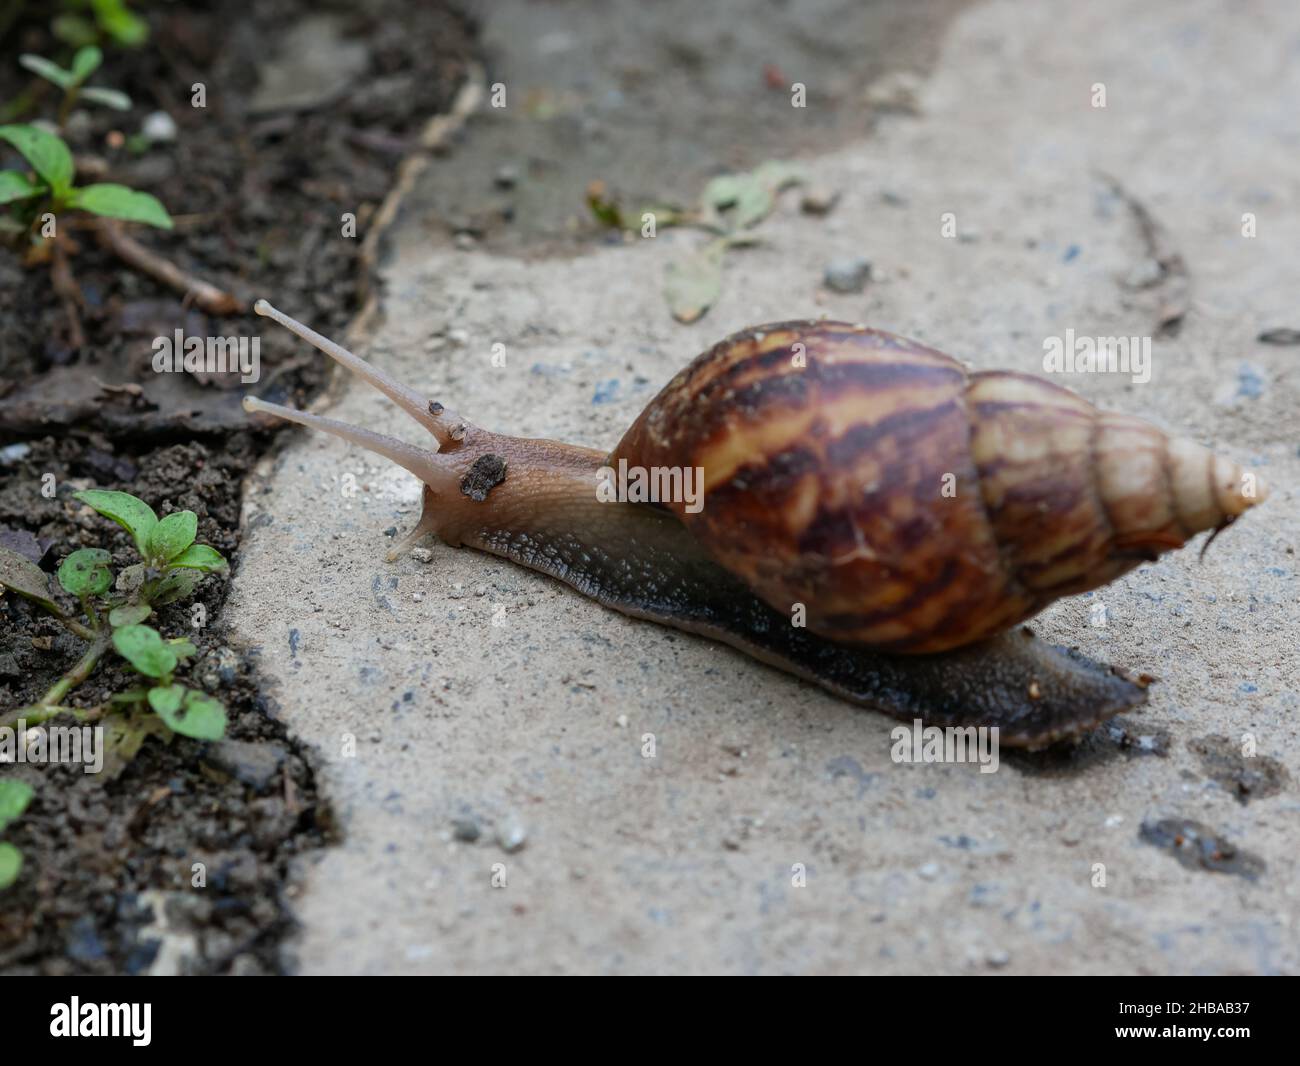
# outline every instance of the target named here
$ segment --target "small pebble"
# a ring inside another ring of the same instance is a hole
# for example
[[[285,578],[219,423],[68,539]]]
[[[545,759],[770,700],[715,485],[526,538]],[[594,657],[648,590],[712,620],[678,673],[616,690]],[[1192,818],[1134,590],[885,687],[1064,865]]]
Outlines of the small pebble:
[[[1243,362],[1238,371],[1238,384],[1236,398],[1258,399],[1265,392],[1265,380],[1256,368]]]
[[[526,831],[522,825],[515,821],[511,820],[497,827],[496,841],[502,849],[509,853],[520,850],[525,845],[527,838]]]
[[[920,76],[909,70],[898,70],[886,73],[870,85],[866,93],[866,101],[874,107],[884,110],[900,111],[915,114],[919,109],[917,97],[922,84]]]
[[[824,277],[825,286],[836,292],[850,294],[861,293],[871,275],[871,264],[868,259],[861,257],[837,260],[826,266]]]
[[[1258,335],[1257,340],[1262,343],[1277,345],[1293,345],[1300,344],[1300,330],[1285,328],[1278,328],[1265,331]]]
[[[827,214],[834,208],[840,197],[840,191],[814,187],[806,191],[801,200],[801,210],[806,214],[818,216],[823,216]]]
[[[511,164],[504,164],[496,170],[493,181],[498,188],[509,189],[514,188],[520,180],[520,172],[518,167]]]
[[[1010,960],[1010,956],[1008,952],[1002,949],[997,949],[988,953],[987,957],[987,961],[990,966],[997,968],[1007,965]]]
[[[167,112],[159,110],[151,113],[144,120],[141,131],[144,137],[153,143],[158,143],[174,141],[177,136],[177,127],[175,122]]]
[[[1164,268],[1156,259],[1149,257],[1140,262],[1130,270],[1124,281],[1125,286],[1132,289],[1140,289],[1152,286],[1161,280],[1164,273]]]
[[[926,880],[935,880],[940,872],[938,864],[931,862],[923,865],[918,868],[917,872],[920,877]]]
[[[466,818],[452,820],[453,835],[456,840],[469,843],[477,841],[481,835],[481,828],[475,820]]]
[[[412,548],[410,554],[415,560],[421,563],[430,563],[433,558],[433,553],[430,549],[421,547]]]
[[[616,719],[616,723],[619,728],[627,728],[629,721],[627,714],[620,714]]]

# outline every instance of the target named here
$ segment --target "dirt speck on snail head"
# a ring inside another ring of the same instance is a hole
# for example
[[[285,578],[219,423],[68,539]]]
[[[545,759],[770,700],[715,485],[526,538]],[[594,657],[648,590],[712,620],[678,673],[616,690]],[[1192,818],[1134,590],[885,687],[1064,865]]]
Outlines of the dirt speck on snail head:
[[[491,490],[506,479],[506,461],[496,454],[486,454],[476,459],[469,471],[460,483],[460,489],[463,494],[478,502],[483,502]]]

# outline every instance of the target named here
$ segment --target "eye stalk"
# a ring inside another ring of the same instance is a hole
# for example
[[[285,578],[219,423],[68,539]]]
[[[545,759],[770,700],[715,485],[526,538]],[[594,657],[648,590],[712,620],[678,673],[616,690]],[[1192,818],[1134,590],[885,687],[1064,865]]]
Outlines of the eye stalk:
[[[255,314],[273,319],[382,392],[430,432],[437,441],[440,451],[455,450],[465,438],[469,424],[438,402],[429,400],[341,346],[280,311],[261,298],[254,305]]]
[[[334,435],[385,457],[410,471],[440,496],[451,496],[457,492],[461,472],[451,456],[444,458],[442,453],[460,449],[470,425],[439,403],[426,400],[419,393],[381,371],[356,355],[275,308],[264,300],[257,300],[254,311],[281,324],[381,391],[428,430],[439,444],[435,450],[417,447],[393,437],[309,412],[294,409],[249,396],[243,399],[242,406],[248,412],[268,415]]]

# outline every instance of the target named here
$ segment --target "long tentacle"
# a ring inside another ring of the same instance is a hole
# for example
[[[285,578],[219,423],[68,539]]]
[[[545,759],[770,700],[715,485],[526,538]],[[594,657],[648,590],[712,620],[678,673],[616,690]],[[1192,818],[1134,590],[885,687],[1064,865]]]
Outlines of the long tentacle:
[[[436,438],[441,451],[456,448],[465,435],[466,422],[439,403],[430,401],[415,390],[398,381],[341,346],[280,311],[264,300],[257,300],[253,310],[259,315],[271,318],[314,346],[385,394],[422,425]]]

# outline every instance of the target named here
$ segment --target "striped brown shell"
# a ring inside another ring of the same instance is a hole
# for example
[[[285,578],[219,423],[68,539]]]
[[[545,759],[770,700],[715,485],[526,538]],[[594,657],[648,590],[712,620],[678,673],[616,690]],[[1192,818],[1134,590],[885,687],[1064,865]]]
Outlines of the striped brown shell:
[[[881,331],[838,322],[789,322],[747,329],[720,342],[688,365],[648,406],[610,457],[644,468],[702,468],[704,485],[703,509],[692,515],[681,501],[668,504],[713,556],[774,608],[789,615],[802,603],[809,630],[834,639],[900,652],[933,652],[964,645],[1015,625],[1060,597],[1096,588],[1208,529],[1220,527],[1265,495],[1236,464],[1134,417],[1102,412],[1066,388],[1017,372],[973,372],[938,351]]]

